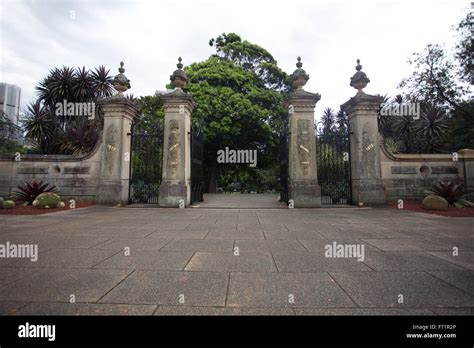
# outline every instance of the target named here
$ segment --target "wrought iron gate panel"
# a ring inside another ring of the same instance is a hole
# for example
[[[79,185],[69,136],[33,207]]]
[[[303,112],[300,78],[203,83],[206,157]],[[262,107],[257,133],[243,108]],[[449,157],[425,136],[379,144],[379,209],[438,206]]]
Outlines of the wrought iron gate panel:
[[[162,175],[163,147],[163,121],[161,120],[155,124],[150,125],[143,121],[139,121],[133,124],[131,133],[130,170],[130,178],[129,203],[158,204],[159,188],[161,183]]]
[[[202,202],[205,184],[204,183],[204,143],[203,132],[201,128],[194,128],[191,132],[191,204],[195,202]]]
[[[321,187],[321,194],[322,204],[351,204],[351,184],[350,161],[350,146],[348,134],[331,134],[327,135],[316,135],[318,183]]]

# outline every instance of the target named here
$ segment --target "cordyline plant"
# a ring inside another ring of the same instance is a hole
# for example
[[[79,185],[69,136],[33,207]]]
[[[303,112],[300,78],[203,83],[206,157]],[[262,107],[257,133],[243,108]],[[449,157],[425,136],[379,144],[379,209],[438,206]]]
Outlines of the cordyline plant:
[[[441,181],[431,187],[432,188],[425,192],[429,194],[434,194],[442,197],[447,200],[448,204],[459,208],[464,207],[474,207],[474,204],[466,199],[466,197],[469,193],[473,193],[474,191],[470,190],[465,187],[464,183],[460,182],[445,181]]]
[[[50,192],[57,193],[58,189],[54,186],[51,186],[47,183],[43,183],[43,181],[34,181],[31,183],[27,183],[25,182],[23,186],[18,186],[19,191],[12,192],[12,194],[16,201],[21,203],[22,201],[26,205],[31,205],[38,195],[45,192]]]

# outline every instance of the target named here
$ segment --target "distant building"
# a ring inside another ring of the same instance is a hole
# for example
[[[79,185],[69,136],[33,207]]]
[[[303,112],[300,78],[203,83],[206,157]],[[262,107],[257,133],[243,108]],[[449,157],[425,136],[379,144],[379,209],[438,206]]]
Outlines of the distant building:
[[[8,117],[12,121],[17,125],[19,125],[20,109],[20,105],[21,91],[20,87],[4,83],[0,83],[0,111],[3,111]]]

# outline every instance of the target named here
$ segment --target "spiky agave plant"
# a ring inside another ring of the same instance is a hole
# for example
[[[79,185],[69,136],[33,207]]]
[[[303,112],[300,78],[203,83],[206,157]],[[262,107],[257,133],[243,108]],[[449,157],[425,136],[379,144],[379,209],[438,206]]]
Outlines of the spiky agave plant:
[[[474,204],[467,200],[466,197],[468,194],[474,192],[474,191],[470,190],[465,187],[464,183],[460,182],[446,181],[441,181],[432,186],[430,190],[426,192],[430,194],[435,194],[442,197],[447,200],[447,201],[450,206],[461,207],[474,207]]]
[[[46,192],[50,192],[57,193],[58,191],[57,186],[51,186],[47,183],[43,183],[43,181],[34,181],[30,183],[25,182],[23,186],[18,186],[19,191],[14,191],[12,194],[16,201],[21,203],[22,201],[26,205],[31,205],[37,196],[42,193]]]

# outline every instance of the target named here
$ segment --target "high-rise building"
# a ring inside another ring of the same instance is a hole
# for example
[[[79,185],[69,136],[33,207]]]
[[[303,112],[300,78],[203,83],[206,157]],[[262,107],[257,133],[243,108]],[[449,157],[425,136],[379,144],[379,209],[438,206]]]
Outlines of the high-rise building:
[[[3,111],[9,118],[12,121],[17,125],[19,124],[20,110],[20,103],[21,91],[20,87],[13,85],[5,83],[0,83],[0,112]]]

